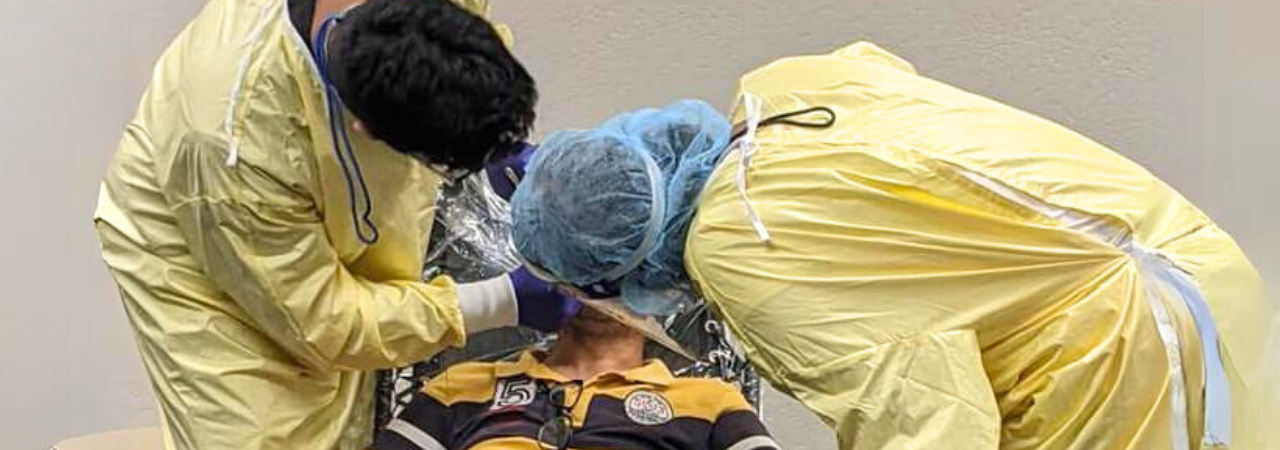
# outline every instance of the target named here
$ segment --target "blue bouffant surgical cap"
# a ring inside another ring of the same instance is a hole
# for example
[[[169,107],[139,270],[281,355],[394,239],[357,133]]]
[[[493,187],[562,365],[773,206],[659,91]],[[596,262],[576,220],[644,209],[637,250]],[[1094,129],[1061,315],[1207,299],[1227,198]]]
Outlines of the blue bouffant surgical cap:
[[[682,263],[685,239],[699,195],[730,141],[731,129],[726,119],[703,101],[684,100],[659,109],[646,109],[615,116],[597,129],[556,132],[541,144],[531,161],[526,174],[512,198],[513,235],[516,248],[528,263],[558,281],[579,286],[610,282],[620,285],[622,301],[636,313],[652,315],[670,314],[692,298],[691,285]]]

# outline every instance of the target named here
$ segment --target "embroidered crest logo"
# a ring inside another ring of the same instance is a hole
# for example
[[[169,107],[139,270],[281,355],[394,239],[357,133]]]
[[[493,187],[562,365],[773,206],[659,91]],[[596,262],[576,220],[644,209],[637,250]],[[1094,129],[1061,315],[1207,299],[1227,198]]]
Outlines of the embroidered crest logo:
[[[664,424],[671,420],[673,416],[672,406],[660,395],[654,392],[641,390],[637,390],[629,394],[624,400],[625,412],[631,420],[639,424],[651,426]]]

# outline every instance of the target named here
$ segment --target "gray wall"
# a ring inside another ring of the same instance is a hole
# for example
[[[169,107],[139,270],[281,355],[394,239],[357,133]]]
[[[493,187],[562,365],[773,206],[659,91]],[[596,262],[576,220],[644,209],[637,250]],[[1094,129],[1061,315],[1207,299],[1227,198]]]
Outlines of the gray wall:
[[[0,315],[0,449],[44,449],[60,438],[94,431],[155,424],[154,402],[114,287],[102,263],[91,221],[99,179],[150,75],[150,67],[165,45],[198,9],[200,1],[150,0],[109,1],[57,0],[30,1],[0,0],[0,167]]]
[[[1146,165],[1197,203],[1234,234],[1272,281],[1280,268],[1279,177],[1273,174],[1280,160],[1274,133],[1280,130],[1280,33],[1274,23],[1280,8],[1275,2],[1174,0],[1015,0],[952,2],[913,0],[758,0],[589,2],[560,0],[498,1],[494,12],[517,30],[517,51],[542,84],[541,130],[589,126],[617,111],[693,96],[727,107],[735,76],[778,56],[828,51],[857,39],[869,39],[913,61],[926,74],[1030,110],[1088,134]],[[153,403],[113,288],[101,264],[90,222],[99,177],[148,77],[152,60],[201,4],[201,0],[41,1],[0,0],[0,155],[0,288],[0,448],[36,449],[73,434],[155,423]],[[783,443],[791,448],[831,448],[830,436],[791,403],[771,398],[765,414]]]

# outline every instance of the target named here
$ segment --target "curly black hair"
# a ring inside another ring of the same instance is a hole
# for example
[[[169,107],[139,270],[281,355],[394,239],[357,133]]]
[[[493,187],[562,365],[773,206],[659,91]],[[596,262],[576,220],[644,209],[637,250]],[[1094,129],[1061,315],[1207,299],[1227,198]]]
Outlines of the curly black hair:
[[[518,150],[517,143],[527,137],[534,123],[537,94],[534,80],[508,50],[499,35],[487,21],[448,0],[371,0],[351,10],[336,27],[328,45],[329,77],[344,105],[360,120],[374,137],[421,161],[463,171],[480,170],[487,159],[504,157]]]

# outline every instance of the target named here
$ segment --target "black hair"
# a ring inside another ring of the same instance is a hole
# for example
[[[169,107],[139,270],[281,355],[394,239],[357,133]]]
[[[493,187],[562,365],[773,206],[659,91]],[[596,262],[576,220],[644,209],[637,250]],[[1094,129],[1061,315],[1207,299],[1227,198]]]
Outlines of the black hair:
[[[527,137],[534,123],[537,94],[534,80],[508,50],[499,35],[487,21],[448,0],[371,0],[351,10],[335,29],[329,45],[329,77],[343,103],[374,137],[424,162],[470,171],[481,169],[487,158],[497,159],[517,151],[517,143]]]

